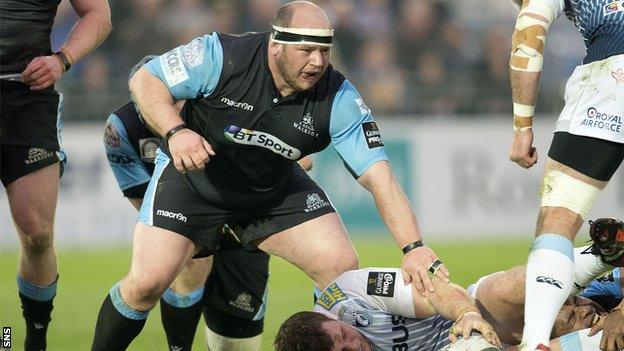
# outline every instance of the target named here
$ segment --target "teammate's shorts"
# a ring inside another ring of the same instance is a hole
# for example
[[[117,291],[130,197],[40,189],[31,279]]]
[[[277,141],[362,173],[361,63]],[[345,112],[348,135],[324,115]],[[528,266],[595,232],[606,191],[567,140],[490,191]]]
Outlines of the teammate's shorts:
[[[204,315],[208,326],[215,332],[224,336],[249,337],[261,334],[266,307],[267,291],[267,282],[269,275],[269,255],[259,250],[245,250],[232,234],[224,234],[218,248],[214,253],[212,269],[205,286],[204,299]],[[223,323],[231,319],[234,323]]]
[[[214,234],[226,223],[240,228],[240,241],[248,248],[254,248],[253,241],[285,230],[328,213],[336,211],[324,191],[311,179],[301,167],[294,165],[294,170],[284,191],[269,202],[260,204],[254,207],[225,209],[217,207],[199,196],[186,181],[185,176],[176,170],[172,161],[163,153],[159,151],[156,161],[156,167],[146,193],[138,220],[147,225],[154,226],[181,234],[201,246],[210,249],[215,248],[219,238]],[[253,205],[254,197],[250,196],[248,203]]]
[[[578,66],[567,82],[565,93],[565,105],[556,124],[556,132],[568,132],[575,135],[591,137],[624,144],[624,54],[612,56],[606,59]]]
[[[18,82],[1,81],[0,92],[0,145],[1,181],[6,186],[18,178],[60,161],[66,161],[60,143],[62,96],[51,88],[40,92],[32,92],[29,87]]]
[[[589,177],[602,181],[609,181],[624,159],[624,144],[591,137],[579,136],[564,132],[555,132],[548,155],[552,159],[565,165]]]

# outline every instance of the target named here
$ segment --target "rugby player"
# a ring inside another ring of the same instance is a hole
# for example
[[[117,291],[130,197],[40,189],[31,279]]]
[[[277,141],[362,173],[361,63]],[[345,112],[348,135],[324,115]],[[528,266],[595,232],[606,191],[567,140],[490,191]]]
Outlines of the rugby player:
[[[624,159],[624,7],[621,1],[607,0],[512,0],[520,10],[515,26],[510,63],[510,75],[513,99],[514,133],[509,155],[510,160],[525,168],[531,168],[538,160],[538,154],[533,142],[532,120],[535,108],[540,74],[542,69],[544,46],[547,31],[552,23],[563,13],[578,27],[586,47],[586,56],[568,80],[565,93],[565,105],[555,126],[555,131],[546,162],[540,195],[541,205],[537,223],[536,235],[527,264],[526,295],[526,316],[521,350],[547,350],[551,331],[558,309],[574,289],[574,284],[589,283],[593,277],[582,273],[575,262],[572,243],[579,229],[598,196]]]
[[[46,350],[46,335],[56,293],[58,276],[57,259],[53,241],[53,228],[60,176],[65,162],[65,157],[60,144],[62,95],[54,90],[54,85],[71,66],[95,49],[108,35],[111,29],[110,10],[107,1],[93,0],[72,0],[71,5],[79,18],[62,47],[56,52],[52,52],[50,37],[54,19],[60,1],[36,0],[1,0],[0,5],[0,80],[1,84],[0,123],[0,179],[6,190],[11,212],[20,240],[20,251],[17,278],[17,284],[26,326],[25,350]]]
[[[304,350],[327,351],[350,350],[497,350],[490,343],[497,345],[499,339],[505,345],[515,345],[520,342],[523,324],[525,266],[519,266],[504,272],[495,273],[481,278],[466,291],[457,286],[450,285],[424,297],[416,293],[413,287],[394,283],[400,280],[401,271],[391,268],[372,268],[346,272],[339,277],[326,289],[318,300],[312,312],[298,312],[282,324],[275,341],[277,351]],[[552,335],[554,339],[553,350],[571,351],[576,350],[597,350],[601,335],[588,336],[591,327],[597,327],[615,313],[608,314],[604,312],[622,300],[621,268],[617,268],[608,276],[593,282],[581,296],[570,298],[564,303],[557,316]],[[484,338],[470,336],[472,331],[478,331]],[[615,323],[624,321],[623,315]]]
[[[423,244],[415,216],[387,161],[380,133],[371,113],[351,83],[328,64],[334,31],[325,13],[310,2],[296,1],[285,5],[278,10],[271,33],[250,33],[235,36],[218,33],[204,36],[150,61],[133,76],[130,82],[131,91],[146,122],[166,140],[163,152],[157,154],[155,170],[147,190],[134,235],[133,260],[130,273],[110,291],[100,310],[93,345],[94,350],[124,349],[140,333],[148,313],[181,269],[200,247],[214,248],[217,237],[214,233],[226,223],[241,227],[240,240],[246,246],[280,256],[303,270],[321,290],[343,271],[358,268],[357,255],[340,220],[326,194],[294,161],[320,150],[332,143],[353,175],[373,196],[380,213],[404,253],[405,282],[412,281],[419,291],[434,290],[428,268],[446,282],[449,273],[432,250]],[[180,115],[175,107],[174,100],[189,99]]]
[[[191,350],[197,324],[203,307],[206,324],[206,342],[208,350],[251,351],[260,349],[264,318],[269,255],[259,250],[247,251],[238,243],[228,227],[223,227],[227,234],[222,237],[219,247],[210,258],[199,258],[191,260],[161,298],[161,315],[170,350]],[[104,141],[108,162],[124,195],[138,210],[141,206],[143,197],[154,168],[154,161],[161,139],[145,125],[135,105],[131,100],[109,116],[104,131]],[[130,77],[147,62],[157,56],[147,56],[132,69]],[[213,269],[204,289],[204,283],[212,263]],[[307,168],[311,168],[311,161],[302,158]],[[201,301],[205,290],[207,292],[205,301]]]

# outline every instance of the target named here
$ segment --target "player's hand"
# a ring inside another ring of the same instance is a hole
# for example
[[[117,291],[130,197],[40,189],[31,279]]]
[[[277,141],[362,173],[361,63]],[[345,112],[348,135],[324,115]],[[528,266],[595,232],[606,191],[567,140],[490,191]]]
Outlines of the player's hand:
[[[600,344],[600,349],[604,351],[613,351],[624,350],[624,309],[622,309],[622,304],[620,307],[613,310],[606,316],[601,318],[597,324],[593,326],[587,336],[592,336],[596,334],[602,329],[603,332]]]
[[[501,347],[500,339],[490,324],[484,320],[480,314],[475,312],[468,312],[459,318],[453,325],[450,330],[449,337],[452,342],[456,341],[460,337],[468,339],[473,331],[479,332],[488,342],[499,347]]]
[[[189,171],[202,170],[209,161],[210,157],[216,155],[210,144],[201,136],[195,132],[187,128],[176,133],[168,139],[169,150],[173,158],[175,168],[182,173]]]
[[[63,72],[63,67],[59,59],[53,55],[49,56],[39,56],[30,61],[26,68],[22,73],[21,82],[30,86],[30,89],[35,91],[42,90],[56,83],[60,78]]]
[[[429,271],[428,270],[436,260],[438,260],[437,256],[433,250],[426,246],[422,246],[408,252],[404,255],[402,265],[403,278],[406,285],[411,283],[421,295],[425,296],[425,291],[434,292],[435,290],[433,283],[428,275]],[[449,270],[442,264],[440,264],[435,271],[435,275],[441,280],[447,283],[449,282]]]
[[[533,145],[534,134],[532,129],[520,132],[514,132],[513,141],[509,151],[509,159],[524,168],[529,168],[536,164],[538,159],[538,154],[536,149]]]

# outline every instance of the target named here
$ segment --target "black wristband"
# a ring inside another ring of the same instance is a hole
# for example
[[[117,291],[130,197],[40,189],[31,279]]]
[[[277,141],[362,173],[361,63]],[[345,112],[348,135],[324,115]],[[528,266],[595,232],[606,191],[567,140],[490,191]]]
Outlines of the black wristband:
[[[64,67],[64,72],[67,72],[71,67],[71,63],[67,57],[62,51],[57,51],[59,52],[55,52],[54,55],[57,55],[59,58]]]
[[[424,245],[421,240],[417,240],[403,247],[402,250],[403,254],[405,254],[417,248],[424,246]]]
[[[167,141],[175,134],[181,130],[187,128],[185,124],[181,124],[169,130],[165,135],[165,140]]]

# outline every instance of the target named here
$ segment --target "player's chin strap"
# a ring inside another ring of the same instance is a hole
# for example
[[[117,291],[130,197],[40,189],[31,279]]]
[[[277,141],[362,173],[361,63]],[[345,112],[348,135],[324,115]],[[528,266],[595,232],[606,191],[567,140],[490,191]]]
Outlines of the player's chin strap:
[[[331,47],[333,42],[334,29],[297,28],[283,27],[272,25],[273,30],[271,34],[271,38],[274,42],[282,44],[300,44],[317,45]]]

